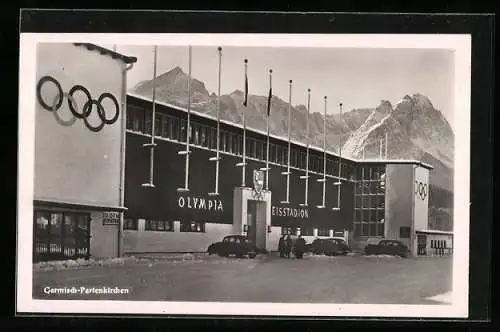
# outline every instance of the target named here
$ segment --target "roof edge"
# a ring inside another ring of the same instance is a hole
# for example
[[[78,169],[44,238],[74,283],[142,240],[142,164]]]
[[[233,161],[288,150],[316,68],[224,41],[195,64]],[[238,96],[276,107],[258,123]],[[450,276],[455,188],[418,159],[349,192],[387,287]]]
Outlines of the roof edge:
[[[94,44],[88,43],[72,43],[76,46],[81,46],[86,48],[89,50],[93,51],[93,50],[97,51],[101,54],[108,55],[112,57],[114,59],[118,59],[125,63],[125,64],[129,64],[136,63],[137,61],[137,57],[126,56],[116,52],[100,46]]]

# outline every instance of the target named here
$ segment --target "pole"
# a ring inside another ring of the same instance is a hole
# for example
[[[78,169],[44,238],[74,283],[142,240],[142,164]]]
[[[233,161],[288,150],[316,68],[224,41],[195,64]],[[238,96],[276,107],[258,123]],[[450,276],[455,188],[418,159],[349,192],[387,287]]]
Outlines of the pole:
[[[289,93],[288,114],[288,137],[287,166],[287,170],[288,171],[281,173],[287,177],[286,188],[286,200],[281,202],[285,204],[291,203],[290,202],[289,198],[290,190],[290,176],[291,172],[290,172],[291,150],[291,109],[292,87],[292,80],[290,80],[289,83]]]
[[[387,161],[388,157],[388,133],[386,129],[385,136],[385,158]]]
[[[326,159],[326,126],[327,106],[327,96],[325,96],[324,99],[324,117],[323,134],[324,138],[323,143],[323,196],[322,205],[323,209],[325,207],[326,193],[326,164],[327,166]]]
[[[341,174],[342,168],[342,137],[340,134],[339,145],[339,159],[338,178],[338,190],[337,203],[337,207],[340,211],[340,206],[341,186],[341,180],[342,172]],[[341,101],[339,104],[340,113],[340,117],[342,120],[342,110],[343,104]]]
[[[382,156],[382,149],[383,141],[384,140],[380,139],[379,150],[379,159],[380,159],[384,158]]]
[[[243,150],[242,171],[242,187],[246,187],[245,175],[246,177],[246,121],[245,116],[247,104],[246,104],[245,104],[242,112],[243,128]],[[245,66],[245,98],[248,98],[247,83],[247,78],[248,60],[246,59],[244,60]],[[246,99],[246,103],[249,101],[247,100]]]
[[[211,196],[215,196],[219,195],[219,185],[218,181],[219,177],[220,155],[220,101],[221,79],[221,68],[222,48],[218,46],[218,84],[217,107],[217,129],[216,158],[210,158],[210,160],[216,162],[215,185],[215,191],[208,194]]]
[[[189,191],[189,171],[190,151],[190,147],[191,127],[190,120],[191,98],[191,82],[192,60],[192,48],[190,44],[189,49],[189,54],[188,77],[188,92],[187,115],[187,121],[186,144],[186,150],[179,153],[180,154],[185,154],[185,183],[184,188],[179,188],[178,191]]]
[[[309,180],[308,182],[309,174],[308,176],[309,170],[309,138],[310,132],[309,134],[310,128],[309,124],[310,106],[310,100],[311,94],[310,96],[311,89],[308,89],[307,108],[306,130],[306,172],[305,176],[301,176],[302,179],[305,179],[305,197],[304,202],[301,206],[308,206],[308,186]]]
[[[266,159],[266,169],[265,167],[266,175],[266,190],[269,191],[269,158],[270,138],[269,140],[270,132],[269,124],[270,120],[270,105],[268,105],[269,109],[267,113],[267,138]],[[269,85],[270,89],[269,91],[271,94],[272,88],[272,69],[270,69],[269,72]],[[272,96],[270,100],[269,98],[269,103],[271,102]]]
[[[150,148],[150,166],[149,179],[149,183],[142,184],[143,187],[154,187],[154,147],[156,146],[154,138],[155,136],[155,124],[156,120],[155,107],[156,101],[155,103],[156,97],[156,84],[157,60],[157,47],[155,44],[154,49],[154,58],[152,88],[152,112],[151,139],[150,143],[143,144],[143,147],[147,147]]]

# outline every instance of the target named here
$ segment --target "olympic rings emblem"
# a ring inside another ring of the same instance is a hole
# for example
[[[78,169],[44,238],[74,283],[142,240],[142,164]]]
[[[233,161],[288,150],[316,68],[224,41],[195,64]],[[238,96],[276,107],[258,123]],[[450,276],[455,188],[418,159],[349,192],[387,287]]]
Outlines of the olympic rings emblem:
[[[427,184],[423,183],[419,181],[415,181],[415,195],[416,195],[420,197],[420,199],[425,200],[425,198],[427,197],[428,191],[427,193],[428,189]]]
[[[43,76],[37,83],[36,93],[39,104],[46,110],[52,112],[57,112],[62,106],[65,96],[68,101],[68,107],[75,118],[83,119],[86,127],[93,132],[100,132],[106,124],[110,125],[116,122],[119,116],[119,105],[117,99],[113,94],[106,92],[101,94],[97,99],[93,99],[88,89],[81,85],[75,85],[66,93],[64,93],[61,85],[53,76]],[[56,86],[58,92],[50,106],[42,97],[42,88],[44,84],[51,82]],[[115,107],[115,115],[111,118],[106,118],[106,113],[104,108],[102,105],[102,101],[107,98],[110,99],[113,103]],[[78,110],[78,106],[74,97],[73,97],[76,92],[82,92],[87,97],[87,101],[85,103],[80,113]],[[88,117],[92,112],[94,104],[97,108],[97,114],[102,123],[96,126],[89,124]]]

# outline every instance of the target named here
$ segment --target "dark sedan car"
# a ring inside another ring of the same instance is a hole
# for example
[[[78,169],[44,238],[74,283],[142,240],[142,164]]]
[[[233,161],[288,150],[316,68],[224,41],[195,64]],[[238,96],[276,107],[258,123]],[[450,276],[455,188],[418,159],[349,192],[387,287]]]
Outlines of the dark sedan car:
[[[206,251],[210,254],[216,254],[220,256],[227,257],[233,255],[237,257],[242,257],[247,256],[250,258],[255,258],[258,252],[260,252],[252,242],[242,235],[229,235],[224,237],[222,241],[211,244]]]
[[[364,249],[364,255],[387,255],[398,256],[406,258],[411,254],[407,246],[400,241],[394,240],[381,240],[376,244],[368,244]]]
[[[351,252],[351,249],[343,239],[339,238],[327,238],[325,239],[315,239],[312,243],[307,246],[308,251],[316,255],[324,254],[328,256],[342,255],[346,255],[347,253]]]

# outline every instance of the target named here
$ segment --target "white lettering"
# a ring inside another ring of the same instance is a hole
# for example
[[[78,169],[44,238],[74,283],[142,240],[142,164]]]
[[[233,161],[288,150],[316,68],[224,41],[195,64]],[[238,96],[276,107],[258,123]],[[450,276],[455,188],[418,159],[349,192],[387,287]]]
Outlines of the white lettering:
[[[199,209],[206,209],[205,203],[205,199],[203,198],[200,199]]]
[[[211,200],[209,200],[208,209],[209,210],[211,210],[213,205],[213,201]]]
[[[191,204],[191,200],[189,196],[187,198],[187,206],[190,210],[192,208]]]
[[[223,211],[222,201],[219,201],[218,209],[219,211]]]
[[[179,207],[183,208],[185,204],[185,201],[183,196],[180,196],[178,200],[178,203]]]
[[[194,197],[196,198],[193,198],[194,204],[194,205],[195,210],[197,208],[198,198]]]
[[[309,217],[309,212],[307,209],[303,209],[287,207],[282,207],[272,206],[271,209],[272,216],[289,217],[293,218],[297,218],[308,219]]]
[[[275,216],[276,214],[276,207],[274,206],[272,206],[272,215]]]

